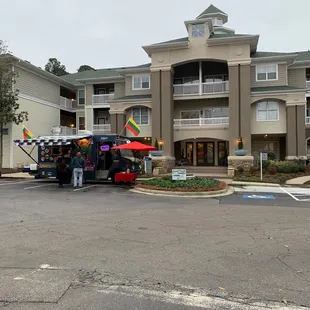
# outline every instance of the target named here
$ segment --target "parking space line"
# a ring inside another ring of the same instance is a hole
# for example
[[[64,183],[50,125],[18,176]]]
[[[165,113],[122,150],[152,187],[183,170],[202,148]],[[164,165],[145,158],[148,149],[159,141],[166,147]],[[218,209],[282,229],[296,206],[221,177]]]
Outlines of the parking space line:
[[[38,180],[30,180],[26,181],[21,181],[19,182],[9,181],[6,183],[1,183],[0,186],[11,185],[20,184],[29,183],[37,181]]]
[[[90,185],[92,186],[87,186],[80,188],[79,188],[73,190],[74,192],[87,189],[92,188],[98,186],[96,185]]]
[[[24,188],[24,190],[26,190],[38,188],[45,187],[53,185],[54,184],[44,184],[42,185],[38,185]]]
[[[288,195],[294,199],[294,200],[299,201],[301,201],[299,199],[290,193],[286,190],[284,188],[280,187],[281,190]]]

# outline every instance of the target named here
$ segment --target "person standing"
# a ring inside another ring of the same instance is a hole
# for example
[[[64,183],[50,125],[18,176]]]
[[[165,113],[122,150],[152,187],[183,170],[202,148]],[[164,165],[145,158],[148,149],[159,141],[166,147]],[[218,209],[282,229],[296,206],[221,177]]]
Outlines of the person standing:
[[[58,175],[59,187],[62,188],[63,188],[63,185],[66,180],[67,170],[67,165],[65,159],[62,159],[61,163],[58,166]]]
[[[72,163],[73,172],[74,178],[74,188],[78,187],[76,186],[82,187],[83,179],[83,173],[85,166],[85,161],[83,157],[81,156],[81,152],[77,152],[76,156],[73,158]]]

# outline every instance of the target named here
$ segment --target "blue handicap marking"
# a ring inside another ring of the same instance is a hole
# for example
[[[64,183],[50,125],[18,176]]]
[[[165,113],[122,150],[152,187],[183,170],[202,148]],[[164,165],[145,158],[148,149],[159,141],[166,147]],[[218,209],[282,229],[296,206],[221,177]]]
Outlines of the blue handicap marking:
[[[245,199],[265,199],[274,200],[277,199],[273,196],[275,195],[270,195],[254,194],[244,194],[243,197]]]

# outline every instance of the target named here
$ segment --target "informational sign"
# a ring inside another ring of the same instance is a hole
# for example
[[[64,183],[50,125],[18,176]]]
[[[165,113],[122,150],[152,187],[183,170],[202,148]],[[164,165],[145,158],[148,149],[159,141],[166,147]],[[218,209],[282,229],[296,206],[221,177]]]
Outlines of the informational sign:
[[[108,145],[104,145],[100,146],[100,151],[105,152],[109,151],[110,150],[110,146]]]
[[[186,169],[173,169],[172,172],[172,180],[186,180]]]
[[[268,159],[268,154],[266,153],[261,153],[262,161],[267,161]]]
[[[3,136],[4,135],[8,135],[9,133],[9,129],[7,128],[3,128],[2,131]]]
[[[276,198],[272,195],[255,194],[244,194],[243,197],[245,199],[262,199],[275,200]]]

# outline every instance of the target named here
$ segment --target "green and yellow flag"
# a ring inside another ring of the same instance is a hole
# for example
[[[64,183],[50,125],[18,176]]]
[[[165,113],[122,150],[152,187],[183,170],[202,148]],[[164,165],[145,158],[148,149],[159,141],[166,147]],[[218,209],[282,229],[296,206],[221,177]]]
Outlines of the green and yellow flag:
[[[136,136],[138,136],[140,133],[140,128],[133,119],[134,118],[130,118],[127,123],[125,127],[129,130]]]
[[[22,124],[22,128],[24,140],[26,140],[33,139],[34,137],[32,133],[23,125]]]

